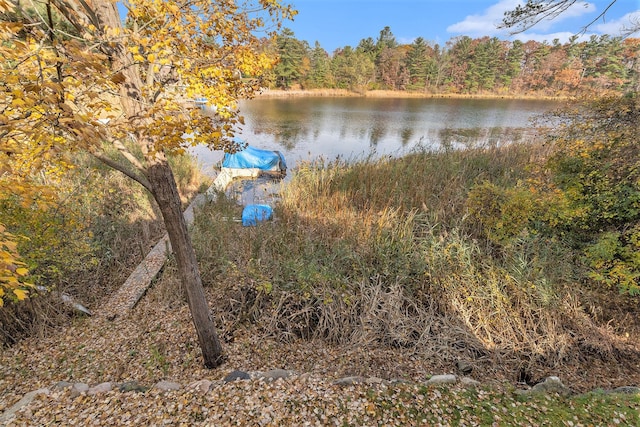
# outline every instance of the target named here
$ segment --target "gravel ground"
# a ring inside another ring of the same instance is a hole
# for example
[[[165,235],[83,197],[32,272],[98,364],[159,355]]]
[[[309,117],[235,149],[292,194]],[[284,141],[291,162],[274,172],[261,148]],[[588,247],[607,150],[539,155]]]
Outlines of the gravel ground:
[[[416,385],[377,386],[373,387],[364,385],[338,386],[314,376],[302,376],[285,380],[265,381],[239,381],[216,385],[206,394],[188,389],[169,392],[151,391],[144,393],[114,391],[100,395],[71,398],[69,391],[59,392],[37,398],[8,425],[49,425],[59,423],[67,425],[161,425],[274,426],[389,425],[453,425],[482,425],[482,416],[468,412],[472,405],[466,400],[467,410],[462,421],[454,412],[455,405],[449,405],[449,414],[443,410],[442,395],[438,389],[425,390]],[[463,389],[453,387],[447,393],[465,394]],[[461,409],[462,398],[455,404]],[[422,408],[419,415],[415,408]]]

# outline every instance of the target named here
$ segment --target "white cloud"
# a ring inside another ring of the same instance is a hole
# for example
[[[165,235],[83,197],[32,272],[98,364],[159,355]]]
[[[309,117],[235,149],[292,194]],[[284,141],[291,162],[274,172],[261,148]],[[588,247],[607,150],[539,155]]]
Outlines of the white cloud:
[[[607,21],[606,16],[602,19],[593,25],[591,29],[592,29],[602,34],[608,34],[612,36],[618,36],[626,29],[633,27],[637,28],[640,21],[640,11],[636,11],[627,14],[616,20]]]
[[[484,10],[482,14],[478,14],[466,16],[463,21],[453,24],[447,27],[447,32],[452,33],[468,35],[472,37],[483,36],[508,36],[508,30],[496,28],[502,21],[505,11],[512,10],[517,6],[525,3],[521,0],[499,0],[498,2]],[[546,31],[565,20],[577,17],[593,12],[597,9],[593,3],[585,2],[577,2],[568,9],[558,16],[552,19],[542,20],[533,28],[537,31]]]
[[[467,15],[463,21],[450,25],[446,30],[450,33],[463,34],[471,36],[485,36],[504,35],[508,33],[504,30],[500,30],[496,27],[502,20],[504,16],[504,12],[515,8],[518,4],[522,4],[522,0],[500,0],[499,2],[484,10],[483,14]]]

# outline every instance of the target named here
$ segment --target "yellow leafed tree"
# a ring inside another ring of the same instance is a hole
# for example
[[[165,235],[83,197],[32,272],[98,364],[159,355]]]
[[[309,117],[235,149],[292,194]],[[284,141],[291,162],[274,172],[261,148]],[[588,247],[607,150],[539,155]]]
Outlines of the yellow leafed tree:
[[[24,300],[28,294],[27,288],[32,285],[22,280],[29,273],[25,267],[24,263],[20,262],[17,250],[17,243],[15,237],[6,231],[4,225],[0,224],[0,307],[4,306],[4,300],[8,298],[11,299]]]
[[[222,362],[222,351],[205,297],[194,252],[181,211],[181,204],[173,174],[167,162],[167,154],[183,153],[189,146],[204,144],[216,149],[233,149],[233,129],[241,119],[237,114],[236,102],[253,94],[260,86],[259,76],[274,64],[274,58],[267,56],[265,46],[280,28],[282,22],[293,17],[296,12],[279,0],[184,0],[133,0],[118,2],[106,0],[0,0],[0,165],[0,188],[15,193],[28,192],[37,171],[58,172],[70,167],[67,152],[83,150],[144,186],[154,197],[162,214],[176,259],[206,366],[215,367]],[[0,292],[12,291],[17,299],[26,296],[15,282],[27,271],[19,264],[13,238],[1,228],[0,237],[2,283]],[[215,114],[206,115],[187,100],[205,97]],[[103,150],[107,144],[116,150]]]

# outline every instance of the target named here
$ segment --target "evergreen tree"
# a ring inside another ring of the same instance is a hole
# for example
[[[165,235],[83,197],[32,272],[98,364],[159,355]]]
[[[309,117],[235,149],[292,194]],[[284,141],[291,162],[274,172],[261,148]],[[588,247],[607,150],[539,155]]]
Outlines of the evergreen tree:
[[[332,60],[332,70],[336,83],[336,87],[346,89],[357,91],[362,91],[367,90],[375,68],[374,63],[368,55],[358,50],[353,50],[350,46],[346,46],[345,48],[335,54]]]
[[[409,75],[409,80],[408,89],[419,90],[425,89],[426,85],[430,62],[429,52],[430,48],[424,39],[419,36],[410,46],[405,59],[406,68]]]
[[[332,87],[333,83],[329,56],[325,50],[321,46],[317,40],[314,46],[310,53],[310,71],[308,77],[308,86],[315,88],[327,88]]]
[[[279,61],[274,70],[276,81],[276,86],[283,89],[289,89],[294,82],[298,82],[303,75],[303,59],[307,54],[308,48],[307,44],[296,39],[292,29],[286,28],[277,36],[276,43],[277,50],[279,57]]]
[[[507,89],[511,88],[513,80],[520,74],[524,57],[524,53],[523,42],[519,40],[515,40],[511,45],[506,56],[502,71],[500,75],[501,85]]]
[[[370,37],[360,41],[356,49],[356,50],[369,56],[373,61],[377,54],[376,42]]]
[[[379,37],[376,44],[378,54],[384,48],[394,49],[399,45],[389,26],[385,26],[384,29],[380,31]]]

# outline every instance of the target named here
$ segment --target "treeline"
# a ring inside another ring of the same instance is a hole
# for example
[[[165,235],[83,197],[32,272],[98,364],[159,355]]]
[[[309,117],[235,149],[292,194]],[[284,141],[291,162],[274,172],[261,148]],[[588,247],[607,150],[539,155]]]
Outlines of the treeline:
[[[626,92],[634,87],[640,75],[640,38],[621,39],[608,36],[593,36],[587,41],[578,42],[576,36],[563,45],[556,39],[552,43],[532,41],[502,41],[495,37],[472,38],[465,36],[452,39],[443,46],[418,38],[411,44],[399,44],[389,27],[384,27],[376,40],[370,37],[361,40],[357,47],[346,46],[328,54],[317,41],[313,48],[305,41],[298,40],[290,29],[284,29],[270,49],[279,55],[280,61],[267,77],[267,83],[270,88],[289,89],[314,89],[327,88],[357,91],[378,90],[412,91],[437,94],[523,94],[553,96],[586,92]]]

